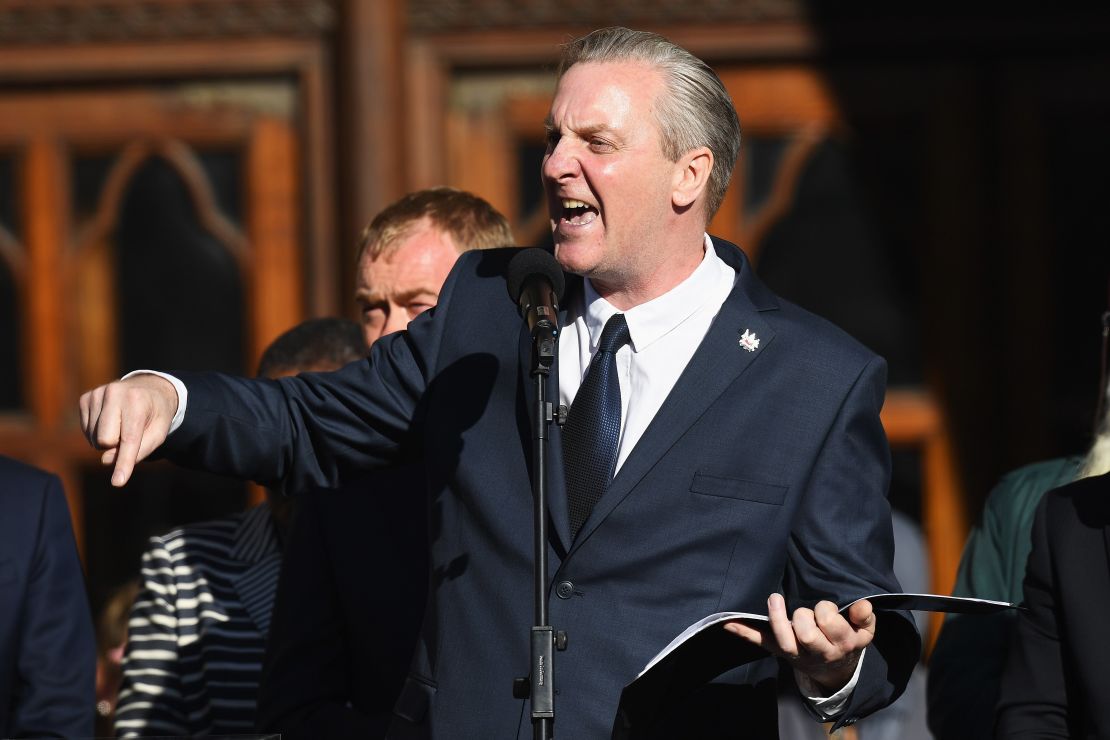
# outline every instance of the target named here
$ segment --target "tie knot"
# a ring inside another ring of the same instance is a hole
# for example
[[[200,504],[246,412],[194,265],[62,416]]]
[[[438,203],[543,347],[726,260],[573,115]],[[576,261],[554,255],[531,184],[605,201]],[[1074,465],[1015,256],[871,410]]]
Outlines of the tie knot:
[[[613,315],[605,324],[599,341],[598,352],[614,353],[630,341],[630,332],[623,314],[618,313]]]

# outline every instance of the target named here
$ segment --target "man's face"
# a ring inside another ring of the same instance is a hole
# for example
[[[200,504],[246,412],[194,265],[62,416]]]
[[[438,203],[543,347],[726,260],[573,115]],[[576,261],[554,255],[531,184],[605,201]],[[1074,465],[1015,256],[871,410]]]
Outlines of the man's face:
[[[373,259],[364,254],[359,264],[356,286],[356,297],[365,339],[368,346],[382,336],[404,329],[413,318],[436,304],[441,287],[459,255],[458,251],[449,235],[437,229],[425,218],[413,225],[408,235],[401,240],[392,251]]]
[[[565,270],[590,277],[597,287],[619,289],[641,279],[646,272],[657,268],[667,242],[667,229],[674,216],[671,196],[678,167],[664,156],[653,107],[657,97],[664,89],[662,74],[650,65],[641,62],[579,63],[568,69],[559,82],[548,120],[548,145],[542,167],[542,178],[548,200],[556,257]]]

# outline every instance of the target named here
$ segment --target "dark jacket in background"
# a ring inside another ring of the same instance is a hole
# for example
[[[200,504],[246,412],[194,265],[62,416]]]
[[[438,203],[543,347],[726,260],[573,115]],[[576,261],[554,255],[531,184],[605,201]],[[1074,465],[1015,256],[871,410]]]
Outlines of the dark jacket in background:
[[[1110,640],[1107,636],[1110,610],[1110,473],[1074,482],[1048,494],[1038,510],[1033,529],[1033,543],[1023,588],[1027,610],[1019,614],[1015,637],[1001,683],[996,738],[1110,738]]]
[[[1017,611],[1007,610],[995,614],[977,615],[948,614],[929,661],[928,702],[929,727],[937,740],[979,740],[991,736],[1000,681],[1017,619]],[[1005,475],[989,494],[980,520],[965,544],[953,591],[954,595],[1021,603],[1026,564],[1032,546],[1031,533],[1036,509],[1047,492],[1073,481],[1081,469],[1084,458],[1077,456],[1030,464]]]
[[[6,458],[0,457],[0,737],[90,737],[94,731],[96,646],[84,578],[76,547],[67,503],[58,477]]]
[[[428,579],[424,479],[413,466],[368,474],[365,480],[339,491],[319,491],[299,498],[283,561],[261,685],[258,721],[260,729],[280,733],[285,740],[384,738],[395,701],[405,681],[423,615]]]

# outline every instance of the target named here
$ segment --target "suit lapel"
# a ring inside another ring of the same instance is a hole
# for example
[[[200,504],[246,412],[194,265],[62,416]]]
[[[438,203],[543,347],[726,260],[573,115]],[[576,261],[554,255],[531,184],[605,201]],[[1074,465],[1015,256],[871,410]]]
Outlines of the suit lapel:
[[[739,279],[683,373],[583,526],[574,544],[577,549],[668,451],[696,422],[727,388],[767,350],[776,334],[760,314],[765,311],[777,309],[778,303],[754,276],[750,265],[736,246],[715,240],[718,255],[738,272]],[[748,352],[740,345],[740,339],[746,329],[759,337],[759,348]]]

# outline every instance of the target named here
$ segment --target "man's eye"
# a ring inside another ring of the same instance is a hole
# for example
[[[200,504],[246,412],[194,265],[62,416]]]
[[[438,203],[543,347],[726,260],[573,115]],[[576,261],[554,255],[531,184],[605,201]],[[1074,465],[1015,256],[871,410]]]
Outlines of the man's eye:
[[[592,137],[589,141],[590,148],[595,151],[611,151],[613,148],[612,144],[608,141],[604,139],[596,137]]]
[[[558,131],[552,130],[548,130],[546,133],[546,140],[547,150],[550,152],[558,145],[561,135]]]
[[[423,302],[409,304],[408,308],[408,312],[411,318],[415,318],[417,316],[433,307],[434,304]]]

